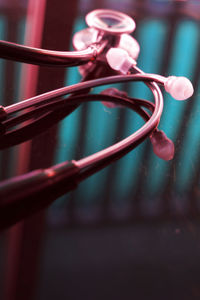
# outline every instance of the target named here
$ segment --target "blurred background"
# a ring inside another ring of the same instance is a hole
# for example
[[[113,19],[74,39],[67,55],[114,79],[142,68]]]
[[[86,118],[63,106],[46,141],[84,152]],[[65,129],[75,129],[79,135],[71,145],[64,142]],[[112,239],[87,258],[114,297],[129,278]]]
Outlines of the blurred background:
[[[0,237],[0,299],[7,300],[41,299],[45,300],[62,299],[111,300],[148,299],[200,299],[200,225],[199,221],[200,203],[200,130],[199,126],[200,110],[200,83],[199,79],[200,61],[200,2],[191,0],[102,0],[75,0],[71,1],[35,0],[0,0],[0,39],[55,50],[72,50],[72,38],[74,33],[86,27],[84,19],[87,13],[98,8],[110,8],[126,13],[135,19],[137,27],[133,35],[140,44],[141,50],[138,60],[138,65],[143,71],[165,75],[187,76],[193,83],[195,92],[192,98],[184,102],[175,101],[168,95],[164,93],[164,112],[159,126],[175,144],[176,151],[174,160],[170,162],[162,161],[154,155],[151,144],[148,139],[128,155],[85,181],[74,191],[60,198],[49,208],[3,232]],[[108,146],[133,132],[142,125],[140,118],[125,109],[117,109],[110,110],[99,103],[81,105],[74,113],[46,132],[24,144],[0,152],[0,180],[38,168],[46,167],[70,159],[78,159]],[[46,91],[79,82],[81,78],[77,68],[56,68],[29,66],[24,64],[0,60],[0,93],[2,105],[8,105]],[[127,92],[132,96],[152,100],[151,94],[143,84],[118,84],[118,88]],[[103,89],[97,88],[97,92]]]

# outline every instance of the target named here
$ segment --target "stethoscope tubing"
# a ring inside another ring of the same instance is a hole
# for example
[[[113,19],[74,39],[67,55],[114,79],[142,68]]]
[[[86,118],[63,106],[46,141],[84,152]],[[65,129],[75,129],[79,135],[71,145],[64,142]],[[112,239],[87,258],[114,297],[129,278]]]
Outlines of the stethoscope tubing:
[[[97,55],[99,55],[102,50],[102,46],[96,47],[98,46],[91,46],[84,50],[78,51],[61,51],[49,50],[38,48],[31,47],[14,43],[8,42],[9,41],[0,40],[0,57],[5,59],[31,64],[43,66],[56,66],[67,67],[78,66],[86,63],[90,61],[94,61]]]

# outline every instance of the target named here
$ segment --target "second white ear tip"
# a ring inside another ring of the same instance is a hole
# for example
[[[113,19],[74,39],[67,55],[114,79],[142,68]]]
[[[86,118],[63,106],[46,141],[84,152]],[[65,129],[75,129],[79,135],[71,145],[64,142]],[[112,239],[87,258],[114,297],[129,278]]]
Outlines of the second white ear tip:
[[[115,70],[119,71],[123,74],[126,74],[131,67],[131,66],[136,65],[136,61],[129,56],[127,52],[123,49],[117,48],[110,48],[106,55],[107,61],[110,67]]]
[[[169,77],[168,77],[166,82],[165,85],[165,90],[171,94],[176,100],[185,100],[192,96],[194,91],[193,86],[191,82],[188,78],[184,77],[181,77],[171,76]]]
[[[112,48],[107,52],[106,57],[108,62],[111,67],[111,68],[116,69],[120,69],[120,67],[123,61],[127,58],[128,54],[125,50],[118,48]]]

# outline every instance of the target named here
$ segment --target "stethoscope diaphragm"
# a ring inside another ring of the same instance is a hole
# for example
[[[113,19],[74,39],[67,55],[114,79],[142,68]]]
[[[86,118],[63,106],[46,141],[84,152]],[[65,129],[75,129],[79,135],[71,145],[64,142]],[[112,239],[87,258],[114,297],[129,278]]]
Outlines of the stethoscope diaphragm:
[[[125,14],[117,11],[106,9],[98,9],[91,12],[86,15],[86,22],[88,26],[96,29],[102,31],[118,35],[118,34],[129,33],[133,32],[136,26],[136,25],[133,19]]]

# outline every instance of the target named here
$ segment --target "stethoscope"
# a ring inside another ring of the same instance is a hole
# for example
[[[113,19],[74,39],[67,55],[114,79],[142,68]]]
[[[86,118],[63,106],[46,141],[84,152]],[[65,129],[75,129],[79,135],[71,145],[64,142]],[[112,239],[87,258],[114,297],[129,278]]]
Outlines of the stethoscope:
[[[133,149],[149,136],[153,147],[154,153],[164,160],[171,160],[174,155],[174,144],[158,127],[163,109],[163,95],[158,85],[162,85],[176,100],[184,100],[193,95],[192,83],[186,78],[172,76],[166,77],[154,74],[146,74],[138,68],[136,63],[140,48],[138,42],[130,35],[136,27],[134,20],[125,14],[117,11],[101,9],[89,13],[86,17],[87,28],[75,34],[73,38],[73,45],[76,51],[64,52],[39,49],[15,44],[0,40],[0,57],[16,61],[39,65],[60,66],[70,67],[79,65],[79,70],[83,77],[82,82],[45,93],[14,104],[6,107],[0,106],[0,148],[3,149],[20,143],[32,138],[68,115],[83,102],[96,101],[102,101],[107,107],[126,106],[139,114],[145,121],[144,125],[130,136],[115,144],[98,152],[76,161],[74,160],[65,162],[46,169],[35,170],[24,175],[15,177],[0,183],[0,229],[14,224],[25,217],[45,207],[59,196],[75,188],[79,182],[118,159]],[[142,99],[131,98],[115,88],[106,89],[100,94],[88,94],[93,87],[129,81],[143,81],[149,88],[153,95],[155,103]],[[106,77],[101,75],[106,73]]]

